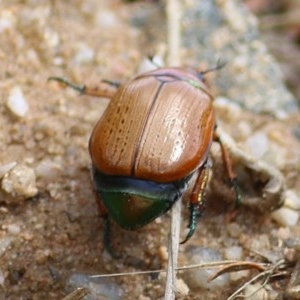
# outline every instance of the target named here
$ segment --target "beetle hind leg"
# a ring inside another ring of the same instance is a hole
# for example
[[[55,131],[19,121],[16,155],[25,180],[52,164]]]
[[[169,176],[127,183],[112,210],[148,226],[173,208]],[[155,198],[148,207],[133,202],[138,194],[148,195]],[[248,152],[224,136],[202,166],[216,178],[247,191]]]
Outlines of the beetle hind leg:
[[[190,198],[189,207],[190,213],[188,226],[189,230],[186,238],[180,243],[183,244],[189,240],[194,233],[196,228],[197,222],[198,217],[201,216],[204,210],[204,202],[205,192],[209,177],[209,172],[212,166],[210,158],[208,158],[199,171],[199,173],[194,185]]]
[[[95,187],[94,186],[93,190],[97,205],[100,218],[102,218],[103,222],[103,244],[105,249],[113,258],[117,259],[121,257],[121,255],[117,254],[114,250],[111,239],[111,222],[106,208],[103,203],[99,194]],[[93,173],[92,176],[93,178]]]
[[[121,255],[117,254],[114,249],[112,245],[111,236],[111,222],[106,209],[102,201],[97,192],[98,191],[94,191],[95,196],[96,200],[98,206],[99,214],[103,221],[103,244],[105,249],[112,257],[116,259],[121,257]]]
[[[236,197],[235,208],[239,207],[241,203],[241,196],[237,181],[237,177],[233,169],[233,164],[229,153],[227,149],[222,142],[221,138],[220,137],[215,130],[214,135],[214,141],[218,142],[220,146],[221,150],[223,163],[228,177],[229,178],[229,182],[231,186],[234,190]]]

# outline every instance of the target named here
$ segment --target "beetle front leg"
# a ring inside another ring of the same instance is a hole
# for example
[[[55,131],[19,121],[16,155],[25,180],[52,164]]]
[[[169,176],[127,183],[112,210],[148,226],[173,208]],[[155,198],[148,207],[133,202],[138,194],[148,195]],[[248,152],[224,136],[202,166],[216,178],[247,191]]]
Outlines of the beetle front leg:
[[[215,131],[213,136],[214,140],[215,141],[219,143],[221,150],[223,163],[231,186],[232,186],[235,192],[236,196],[236,201],[235,206],[237,209],[240,205],[241,201],[241,196],[237,182],[237,177],[233,169],[233,165],[230,154],[229,153],[227,149],[222,142],[222,141],[216,131]]]
[[[86,95],[98,97],[109,98],[109,99],[113,97],[116,91],[120,84],[118,82],[106,80],[102,80],[99,85],[98,87],[94,88],[88,87],[85,85],[77,85],[63,78],[59,77],[49,77],[48,80],[51,80],[56,81],[79,92],[80,93]]]
[[[182,244],[183,244],[188,241],[193,234],[196,228],[197,222],[197,218],[203,213],[204,207],[204,202],[205,192],[209,177],[209,172],[211,168],[211,161],[209,157],[200,170],[199,168],[199,173],[194,185],[190,198],[189,207],[190,212],[189,221],[189,226],[188,224],[189,231],[186,237],[181,243]]]

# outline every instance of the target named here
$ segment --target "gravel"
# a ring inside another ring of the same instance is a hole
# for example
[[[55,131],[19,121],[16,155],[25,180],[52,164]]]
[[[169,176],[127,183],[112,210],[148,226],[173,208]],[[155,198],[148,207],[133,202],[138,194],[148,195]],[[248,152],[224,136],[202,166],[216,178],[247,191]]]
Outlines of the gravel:
[[[225,288],[229,283],[229,275],[227,274],[222,275],[213,280],[209,282],[209,278],[215,273],[215,269],[198,269],[192,270],[186,275],[186,282],[188,286],[192,289],[196,289],[200,288],[201,289],[212,290]],[[201,247],[193,248],[188,249],[187,253],[188,261],[191,265],[211,262],[223,260],[222,256],[218,250],[210,248]]]
[[[16,86],[15,86],[10,90],[8,99],[6,104],[7,108],[11,111],[14,116],[22,118],[26,115],[29,109],[29,106],[21,88],[22,87]]]

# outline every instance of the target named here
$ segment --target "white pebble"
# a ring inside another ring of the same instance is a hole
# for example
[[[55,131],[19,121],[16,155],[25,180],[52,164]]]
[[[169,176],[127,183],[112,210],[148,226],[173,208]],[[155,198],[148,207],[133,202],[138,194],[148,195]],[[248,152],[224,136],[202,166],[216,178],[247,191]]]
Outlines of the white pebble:
[[[0,14],[0,33],[10,29],[14,27],[16,22],[14,13],[10,10],[4,10],[4,8]],[[1,4],[1,0],[0,2]]]
[[[242,260],[243,254],[243,248],[238,246],[234,246],[230,247],[227,247],[224,252],[224,255],[226,259],[231,260]],[[246,277],[249,275],[249,271],[247,270],[240,270],[242,271],[230,272],[229,274],[230,280],[234,282],[240,280],[242,280],[240,279]]]
[[[5,237],[1,239],[0,240],[0,258],[10,246],[13,240],[11,237]]]
[[[241,111],[241,107],[238,104],[231,100],[225,97],[219,96],[220,97],[216,97],[214,101],[214,106],[221,109],[224,109],[233,114],[231,117],[233,119],[240,115],[242,110]]]
[[[267,291],[264,289],[262,285],[258,284],[250,284],[246,286],[244,290],[244,295],[245,299],[250,300],[267,300],[269,299]]]
[[[78,47],[78,49],[73,59],[73,63],[74,63],[77,65],[79,65],[91,62],[94,58],[95,55],[94,50],[85,44],[79,44]]]
[[[214,105],[219,108],[226,108],[232,103],[234,103],[227,98],[222,96],[219,96],[214,99]]]
[[[12,162],[11,162],[7,164],[0,166],[0,179],[8,172],[14,167],[15,167],[17,163],[14,161]]]
[[[8,234],[9,233],[13,235],[16,235],[20,233],[21,229],[20,226],[19,226],[16,224],[9,224],[7,227]]]
[[[59,174],[61,171],[61,165],[58,164],[58,163],[48,160],[46,160],[39,163],[35,170],[36,172],[36,176],[45,179],[52,180],[56,178]]]
[[[252,129],[250,124],[246,121],[245,121],[241,120],[243,121],[238,122],[236,127],[236,131],[239,137],[244,140],[250,136],[252,132]]]
[[[284,203],[284,207],[286,207],[290,208],[294,210],[300,210],[300,201],[299,197],[295,191],[293,190],[286,190],[286,198]]]
[[[224,288],[229,282],[229,278],[228,274],[224,274],[220,276],[209,282],[209,278],[217,271],[214,269],[208,268],[206,269],[200,269],[190,270],[186,275],[186,282],[189,287],[197,289],[198,288],[202,288],[212,290],[218,288]],[[196,264],[205,263],[222,260],[222,256],[217,250],[209,248],[193,248],[187,252],[187,256],[189,260],[189,264]]]
[[[147,58],[142,61],[139,67],[138,74],[143,74],[143,73],[151,71],[163,66],[164,64],[163,59],[161,56],[157,55],[155,55],[151,60]]]
[[[72,273],[66,283],[66,289],[72,291],[80,287],[88,288],[89,292],[90,299],[111,299],[120,300],[124,298],[124,291],[122,287],[118,284],[106,278],[92,278],[90,275],[82,273]]]
[[[296,211],[286,207],[281,207],[281,208],[273,212],[272,213],[271,215],[273,219],[281,225],[284,226],[294,226],[297,224],[299,217],[299,213]]]
[[[176,282],[176,293],[178,293],[181,297],[183,296],[187,296],[189,292],[189,289],[186,283],[181,279],[177,279]]]
[[[29,107],[26,99],[23,94],[22,90],[19,86],[15,86],[10,90],[7,102],[6,104],[8,108],[15,116],[20,117],[24,117],[28,111],[29,109]]]
[[[241,260],[243,257],[243,248],[238,246],[234,246],[230,247],[227,247],[224,252],[224,255],[226,259],[231,260]],[[240,270],[242,271],[230,272],[229,274],[230,280],[234,282],[237,281],[241,280],[241,278],[246,277],[249,275],[249,270]]]
[[[36,187],[36,179],[34,171],[30,168],[26,166],[22,165],[17,165],[7,173],[5,174],[2,180],[1,185],[2,190],[13,197],[24,196],[22,197],[28,198],[32,197],[36,195],[38,191]],[[10,199],[13,201],[13,198]]]
[[[269,141],[267,135],[263,132],[257,132],[252,135],[246,140],[246,145],[250,153],[253,157],[253,158],[258,159],[262,158],[264,154],[268,151],[269,147]]]
[[[96,15],[95,21],[97,26],[101,28],[111,28],[115,27],[118,23],[118,18],[116,14],[111,11],[107,10],[100,10]]]
[[[242,229],[239,224],[235,222],[232,222],[228,224],[226,229],[227,229],[228,232],[230,236],[234,238],[238,238],[241,234],[242,233]]]
[[[243,251],[242,247],[237,246],[233,246],[225,249],[225,255],[226,259],[231,260],[241,260],[243,255]]]

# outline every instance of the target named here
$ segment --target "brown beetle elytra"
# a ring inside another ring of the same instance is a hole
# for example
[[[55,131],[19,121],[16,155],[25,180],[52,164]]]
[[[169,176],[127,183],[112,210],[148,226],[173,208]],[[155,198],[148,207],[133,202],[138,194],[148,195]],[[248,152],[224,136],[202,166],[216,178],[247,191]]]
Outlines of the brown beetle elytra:
[[[90,139],[90,153],[94,166],[101,172],[108,175],[128,176],[158,182],[170,182],[184,178],[203,165],[207,158],[212,141],[215,123],[215,119],[211,96],[205,92],[205,85],[192,75],[180,69],[160,69],[138,76],[132,81],[119,87],[106,110],[96,125]],[[192,86],[189,81],[195,81],[199,87]]]

